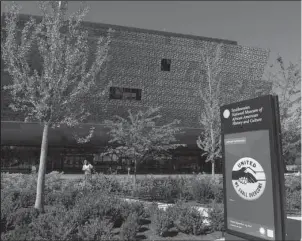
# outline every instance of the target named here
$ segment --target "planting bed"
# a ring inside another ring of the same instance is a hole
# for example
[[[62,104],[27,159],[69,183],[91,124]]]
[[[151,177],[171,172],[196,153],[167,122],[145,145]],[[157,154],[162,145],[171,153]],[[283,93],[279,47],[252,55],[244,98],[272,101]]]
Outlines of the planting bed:
[[[151,176],[139,179],[135,189],[133,189],[133,179],[126,177],[95,175],[91,182],[86,183],[81,180],[71,179],[62,179],[62,175],[58,173],[46,174],[45,205],[45,213],[39,214],[32,208],[35,198],[36,176],[24,174],[1,174],[1,240],[8,240],[134,240],[214,240],[222,237],[223,225],[223,210],[222,199],[223,195],[221,177],[213,179],[205,176],[181,177],[169,177],[155,178]],[[300,177],[286,177],[287,208],[298,215],[301,209],[300,196],[301,186]],[[203,213],[193,208],[195,205],[200,209],[208,207],[208,213]],[[133,199],[142,201],[133,203]],[[124,199],[130,197],[130,201]]]

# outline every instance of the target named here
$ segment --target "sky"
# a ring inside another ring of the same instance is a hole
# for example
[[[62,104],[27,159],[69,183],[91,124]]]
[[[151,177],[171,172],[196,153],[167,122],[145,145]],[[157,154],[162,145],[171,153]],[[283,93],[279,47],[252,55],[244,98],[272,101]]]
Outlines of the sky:
[[[270,50],[269,65],[273,63],[279,53],[286,61],[297,62],[301,57],[301,1],[86,1],[91,9],[84,20],[97,22],[157,30],[163,30],[177,33],[190,34],[207,37],[227,39],[236,41],[241,45],[254,47],[258,47]],[[18,3],[24,8],[20,12],[30,14],[39,15],[39,10],[35,1],[23,1]],[[77,10],[81,2],[71,1],[69,6],[71,11]],[[4,7],[5,2],[1,1],[1,12],[4,11]]]

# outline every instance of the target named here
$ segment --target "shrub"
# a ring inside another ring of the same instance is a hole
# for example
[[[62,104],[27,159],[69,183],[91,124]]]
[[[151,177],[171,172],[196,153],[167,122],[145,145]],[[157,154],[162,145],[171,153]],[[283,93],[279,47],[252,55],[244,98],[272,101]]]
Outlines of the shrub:
[[[212,202],[209,208],[208,212],[210,224],[210,227],[211,231],[224,231],[224,208],[223,204],[217,203],[215,201],[213,202]]]
[[[179,180],[179,188],[180,194],[178,196],[179,199],[184,200],[190,201],[188,200],[193,200],[193,194],[191,190],[192,190],[192,182],[193,178],[186,178],[180,177]]]
[[[91,218],[99,218],[104,219],[108,217],[113,224],[114,222],[114,227],[121,225],[122,218],[121,211],[121,207],[124,203],[116,197],[111,196],[103,193],[99,191],[100,192],[89,192],[84,195],[80,197],[76,200],[75,205],[73,209],[76,214],[78,222],[82,224],[86,222]]]
[[[6,223],[6,230],[11,230],[17,227],[29,225],[34,219],[38,217],[39,212],[36,209],[32,208],[20,208],[15,211],[16,212],[11,213],[7,216]]]
[[[173,202],[179,198],[181,193],[181,189],[179,179],[175,179],[170,177],[163,179],[161,183],[160,182],[158,187],[160,191],[159,194],[160,197],[167,202]]]
[[[204,218],[199,212],[199,211],[194,208],[187,208],[183,209],[178,218],[174,223],[178,230],[181,232],[188,234],[198,235],[205,234],[207,230],[207,227],[204,222]]]
[[[116,177],[106,176],[102,174],[96,174],[92,180],[91,179],[91,184],[93,188],[93,190],[102,190],[103,192],[112,193],[120,193],[122,190],[121,186],[119,182]]]
[[[55,190],[62,190],[62,182],[63,184],[64,180],[62,180],[62,174],[64,174],[56,171],[54,171],[45,175],[45,184],[46,190],[54,191]]]
[[[35,191],[26,189],[25,190],[15,189],[10,189],[12,190],[6,189],[2,189],[1,192],[1,222],[2,226],[6,226],[6,222],[9,215],[12,213],[16,212],[18,209],[30,207],[34,205],[35,197]]]
[[[158,199],[158,195],[155,193],[156,189],[154,188],[155,184],[155,180],[156,179],[152,178],[137,180],[137,183],[136,188],[133,193],[133,196],[143,200],[149,200],[153,199],[155,201],[159,200]]]
[[[54,190],[52,191],[48,190],[45,194],[45,204],[48,205],[62,205],[68,209],[74,206],[76,200],[76,196],[79,194],[77,192],[73,190],[59,191]]]
[[[47,240],[47,239],[37,236],[33,229],[27,226],[22,226],[18,228],[4,233],[1,233],[1,240],[4,241],[9,241],[24,240],[28,241],[41,240]]]
[[[158,204],[156,202],[152,202],[151,204],[146,207],[145,211],[145,215],[148,217],[152,217],[155,212],[156,212],[158,208]]]
[[[300,191],[296,191],[292,192],[287,191],[286,194],[286,208],[289,213],[301,213],[301,193]]]
[[[192,183],[192,192],[194,200],[200,203],[201,203],[205,204],[210,202],[210,201],[215,199],[215,194],[213,190],[215,185],[214,183],[213,185],[210,178],[204,178],[200,179],[196,178]]]
[[[187,187],[190,183],[187,179],[181,178],[170,178],[172,177],[164,178],[160,178],[148,177],[138,181],[137,187],[134,194],[138,199],[157,201],[162,201],[170,203],[175,201],[180,198],[188,200],[193,198]]]
[[[136,213],[138,216],[138,218],[143,218],[147,217],[148,213],[145,209],[143,204],[140,202],[136,202],[130,203],[126,202],[122,202],[120,206],[121,215],[123,219],[124,222],[131,213]]]
[[[126,221],[122,224],[121,228],[120,235],[121,240],[135,240],[136,238],[136,236],[139,230],[139,221],[138,214],[134,212],[127,217]]]
[[[171,206],[168,206],[166,209],[166,211],[171,218],[175,221],[179,219],[180,215],[182,215],[183,212],[187,212],[186,211],[188,207],[185,206],[183,201],[178,201],[175,205]]]
[[[74,235],[77,233],[77,229],[79,225],[75,217],[76,217],[75,213],[71,210],[67,210],[61,206],[57,206],[56,209],[50,209],[49,212],[44,213],[40,213],[38,217],[32,221],[32,222],[29,226],[32,231],[34,236],[40,239],[49,240],[62,240],[66,241],[69,240],[73,240]]]
[[[286,176],[285,179],[285,187],[287,192],[290,192],[301,191],[301,177],[299,176]]]
[[[120,180],[119,184],[121,193],[122,194],[125,196],[131,196],[133,191],[133,180],[131,178],[127,177],[126,177],[121,180]]]
[[[86,241],[93,240],[113,240],[112,230],[113,224],[111,223],[107,220],[102,220],[98,218],[88,220],[83,226],[79,226],[78,228],[78,232],[75,236],[75,239],[82,240],[88,240]]]
[[[1,183],[4,190],[5,189],[12,190],[12,189],[17,190],[35,190],[36,184],[36,179],[37,179],[36,175],[30,174],[17,174],[1,173],[2,180],[0,180],[4,183]]]
[[[155,210],[155,212],[152,217],[152,222],[154,226],[156,234],[157,234],[160,236],[165,236],[165,235],[168,231],[168,230],[174,226],[173,224],[173,220],[169,213],[163,210],[157,208],[157,210]]]

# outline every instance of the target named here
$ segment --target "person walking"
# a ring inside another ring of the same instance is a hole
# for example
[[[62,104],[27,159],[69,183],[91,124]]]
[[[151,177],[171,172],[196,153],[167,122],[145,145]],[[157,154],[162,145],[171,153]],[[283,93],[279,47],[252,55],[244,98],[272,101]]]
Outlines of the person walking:
[[[93,167],[87,160],[84,160],[84,164],[82,170],[84,171],[85,177],[85,181],[90,180],[91,180],[92,175],[92,171]]]
[[[37,168],[34,162],[31,167],[31,172],[32,174],[36,174],[37,172]]]

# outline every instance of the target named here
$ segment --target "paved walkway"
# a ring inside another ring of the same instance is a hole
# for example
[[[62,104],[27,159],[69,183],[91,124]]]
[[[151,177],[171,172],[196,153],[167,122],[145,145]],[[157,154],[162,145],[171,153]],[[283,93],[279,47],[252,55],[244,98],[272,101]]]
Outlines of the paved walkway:
[[[153,174],[137,174],[137,178],[151,177],[151,176],[155,178],[172,177],[170,178],[177,177],[191,177],[194,175],[192,174]],[[79,179],[84,177],[84,174],[63,174],[62,177],[64,179]],[[119,178],[133,177],[133,174],[129,175],[125,174],[118,174],[116,175],[107,175],[110,176],[115,176]],[[210,176],[210,174],[206,174],[203,176]],[[221,176],[221,174],[217,174],[216,176]],[[91,176],[94,177],[94,175]]]

